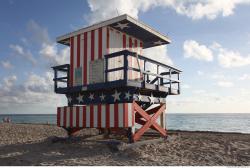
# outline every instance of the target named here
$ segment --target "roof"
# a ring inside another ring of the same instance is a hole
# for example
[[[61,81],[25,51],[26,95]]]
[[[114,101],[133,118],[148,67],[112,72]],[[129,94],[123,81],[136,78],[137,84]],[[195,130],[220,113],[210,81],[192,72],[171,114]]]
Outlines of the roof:
[[[76,35],[81,34],[85,32],[97,29],[106,26],[110,26],[115,29],[125,33],[139,39],[143,41],[144,45],[143,48],[148,48],[161,45],[168,44],[172,41],[166,36],[160,33],[149,26],[126,14],[104,21],[100,22],[84,28],[77,30],[61,36],[57,38],[57,42],[62,44],[69,45],[69,38]]]

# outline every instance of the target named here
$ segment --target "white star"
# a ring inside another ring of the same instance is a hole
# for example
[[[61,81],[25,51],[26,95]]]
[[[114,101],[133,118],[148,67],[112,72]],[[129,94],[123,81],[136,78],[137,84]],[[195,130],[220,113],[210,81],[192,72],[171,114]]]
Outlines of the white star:
[[[159,41],[154,42],[155,45],[161,45],[165,43],[163,42],[159,40]]]
[[[128,99],[129,100],[131,96],[132,95],[128,92],[126,92],[125,95],[125,99]]]
[[[118,100],[119,102],[120,98],[120,94],[122,93],[118,92],[117,91],[116,89],[115,92],[112,96],[114,97],[114,101],[117,101]]]
[[[80,95],[77,97],[77,99],[79,103],[82,102],[83,102],[83,95],[78,94]]]
[[[117,25],[113,27],[121,28],[119,29],[123,30],[125,28],[129,28],[128,23],[122,23],[124,24],[120,23],[117,23]]]
[[[142,95],[141,97],[140,92],[138,96],[137,96],[139,101],[141,101]]]
[[[94,100],[94,94],[92,93],[90,93],[89,99]]]
[[[105,98],[105,96],[102,92],[102,96],[101,94],[100,98],[102,102]]]
[[[72,102],[72,98],[70,97],[68,97],[68,102],[71,103]]]
[[[153,95],[152,93],[150,97],[148,97],[148,98],[150,102],[150,103],[154,104],[154,100],[155,98],[154,99]]]

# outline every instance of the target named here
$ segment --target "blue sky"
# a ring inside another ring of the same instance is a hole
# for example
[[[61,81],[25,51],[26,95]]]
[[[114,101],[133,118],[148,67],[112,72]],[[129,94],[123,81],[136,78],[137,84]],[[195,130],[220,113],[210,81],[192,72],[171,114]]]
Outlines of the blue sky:
[[[202,1],[196,0],[179,1],[175,0],[140,0],[136,1],[130,0],[125,1],[115,0],[98,1],[94,0],[85,1],[81,0],[45,0],[41,1],[27,0],[23,1],[13,0],[2,0],[0,4],[0,102],[0,114],[7,113],[55,113],[56,106],[65,105],[66,101],[65,96],[53,94],[52,72],[50,66],[57,64],[67,63],[69,56],[69,48],[55,43],[56,37],[101,20],[104,20],[116,15],[126,13],[144,22],[164,34],[168,35],[172,41],[170,45],[152,49],[155,54],[155,58],[159,60],[163,59],[183,70],[182,78],[182,95],[167,97],[168,112],[198,113],[219,112],[250,112],[250,26],[249,22],[250,10],[250,0],[206,0]],[[145,51],[146,54],[153,51]]]

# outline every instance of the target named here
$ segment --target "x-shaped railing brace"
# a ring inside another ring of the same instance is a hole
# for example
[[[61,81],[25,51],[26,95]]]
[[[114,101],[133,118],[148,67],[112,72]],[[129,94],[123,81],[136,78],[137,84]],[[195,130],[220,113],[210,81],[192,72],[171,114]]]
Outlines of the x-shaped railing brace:
[[[150,128],[152,128],[157,131],[163,136],[166,137],[167,135],[166,130],[159,125],[156,121],[157,119],[160,115],[162,113],[165,111],[166,106],[165,104],[161,104],[160,107],[157,107],[151,110],[152,111],[148,112],[154,114],[151,116],[145,111],[136,103],[134,101],[134,108],[135,114],[138,113],[145,121],[137,117],[136,116],[136,121],[138,124],[142,124],[143,126],[134,134],[133,139],[135,141],[139,140],[142,135]]]

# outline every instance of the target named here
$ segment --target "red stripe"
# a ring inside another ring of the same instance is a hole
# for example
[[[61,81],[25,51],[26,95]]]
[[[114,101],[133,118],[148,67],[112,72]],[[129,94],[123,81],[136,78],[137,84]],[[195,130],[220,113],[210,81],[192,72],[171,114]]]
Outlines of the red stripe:
[[[83,76],[84,79],[84,85],[88,84],[87,83],[87,32],[85,32],[84,35],[84,65],[83,63],[84,71],[84,75],[83,73],[84,77]]]
[[[95,60],[94,59],[95,51],[95,30],[92,30],[91,33],[91,61]]]
[[[71,51],[70,56],[70,86],[73,86],[73,75],[74,61],[74,37],[71,37],[70,40],[70,53]]]
[[[123,116],[123,123],[125,128],[128,127],[128,103],[123,103],[123,107],[124,111]]]
[[[110,37],[109,28],[107,28],[107,37],[106,41],[107,39],[106,44],[107,50],[107,54],[109,54],[109,39]]]
[[[132,51],[132,39],[133,38],[129,37],[129,50]],[[128,56],[129,66],[132,67],[133,67],[132,63],[132,59],[134,59],[130,56],[129,58]],[[129,70],[129,79],[132,79],[132,70]]]
[[[60,118],[61,108],[59,107],[57,107],[57,126],[60,126]]]
[[[119,112],[118,107],[118,103],[115,103],[114,106],[114,127],[117,128],[119,124],[119,115],[118,117]]]
[[[94,116],[93,112],[94,114],[93,105],[90,105],[90,127],[93,128],[94,126],[93,127],[94,123],[93,125],[94,121]]]
[[[102,59],[102,28],[99,28],[98,33],[98,37],[99,35],[98,40],[98,58],[101,59]]]
[[[82,114],[83,112],[83,121],[82,119],[83,123],[83,128],[86,128],[86,106],[83,106],[82,109],[83,109]]]
[[[110,128],[110,105],[108,104],[106,104],[106,128]]]
[[[63,126],[66,127],[66,119],[67,107],[64,107],[64,111],[63,120]]]
[[[140,54],[142,54],[142,51],[143,45],[142,41],[140,41]],[[144,69],[144,64],[143,60],[140,60],[140,63],[141,69]],[[143,74],[141,72],[140,78],[143,79]]]
[[[126,49],[126,34],[123,34],[123,49]]]
[[[73,125],[73,107],[70,107],[70,126],[72,129]]]
[[[138,54],[138,50],[135,48],[138,46],[137,43],[137,39],[134,39],[134,44],[135,50]],[[138,67],[138,64],[136,60],[134,58],[134,66],[132,67]],[[138,78],[139,76],[139,72],[135,72],[135,78]],[[136,61],[136,62],[135,63],[135,61]]]
[[[101,104],[98,104],[98,128],[101,128],[101,114],[102,108]]]
[[[79,128],[79,106],[76,106],[76,127]]]
[[[134,103],[136,102],[133,102],[132,105],[132,110],[131,108],[132,114],[132,126],[134,126],[134,119],[135,121],[134,117],[135,115],[134,108]]]
[[[80,67],[80,35],[78,35],[77,38],[77,67]]]

